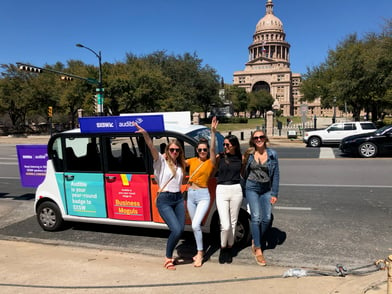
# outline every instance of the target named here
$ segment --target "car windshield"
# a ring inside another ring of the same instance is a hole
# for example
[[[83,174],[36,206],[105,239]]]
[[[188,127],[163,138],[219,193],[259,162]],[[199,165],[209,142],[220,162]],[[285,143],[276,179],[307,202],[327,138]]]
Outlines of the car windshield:
[[[187,135],[197,140],[197,141],[202,138],[204,138],[208,140],[209,142],[211,139],[211,134],[210,129],[206,128],[201,128],[187,133]],[[223,150],[223,144],[224,138],[218,131],[216,134],[216,143],[215,145],[217,152],[222,152]]]
[[[383,132],[391,127],[389,124],[388,126],[386,126],[382,127],[375,132],[378,136],[379,135],[383,133]]]

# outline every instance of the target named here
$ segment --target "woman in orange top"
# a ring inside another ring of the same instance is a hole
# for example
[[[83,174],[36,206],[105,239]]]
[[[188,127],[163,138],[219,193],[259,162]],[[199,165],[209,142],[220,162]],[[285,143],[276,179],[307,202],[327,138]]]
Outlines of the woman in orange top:
[[[216,161],[215,144],[215,134],[218,123],[215,116],[211,123],[211,145],[209,146],[207,139],[200,139],[196,148],[198,156],[186,160],[186,163],[189,168],[189,183],[187,204],[187,208],[192,221],[192,227],[197,247],[197,253],[193,258],[195,267],[201,267],[203,262],[204,252],[202,234],[200,225],[208,210],[210,202],[210,196],[208,188],[208,182],[214,170]]]

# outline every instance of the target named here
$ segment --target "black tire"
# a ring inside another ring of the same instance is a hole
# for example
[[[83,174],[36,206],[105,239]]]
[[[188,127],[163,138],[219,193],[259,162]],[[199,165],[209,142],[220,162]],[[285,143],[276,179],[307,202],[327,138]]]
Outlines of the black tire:
[[[60,229],[64,224],[64,220],[63,219],[60,210],[56,204],[50,201],[45,201],[41,203],[40,203],[37,210],[37,220],[42,229],[46,231],[56,231]]]
[[[250,241],[251,240],[250,227],[250,222],[249,215],[245,210],[241,209],[239,214],[236,228],[235,239],[235,243],[245,247]]]
[[[218,213],[216,212],[211,223],[209,237],[210,235],[210,241],[211,245],[220,247],[220,222]]]
[[[360,157],[367,158],[371,158],[376,156],[377,154],[378,149],[376,145],[374,143],[370,142],[365,142],[358,146],[358,153]]]
[[[308,146],[313,147],[320,147],[321,145],[321,139],[319,137],[315,136],[311,137],[308,140]]]
[[[246,247],[248,243],[249,243],[251,239],[250,228],[250,222],[248,213],[245,210],[241,209],[239,214],[236,228],[235,239],[235,243],[241,247]],[[211,224],[210,233],[210,238],[212,244],[220,246],[220,222],[218,214],[214,218]]]

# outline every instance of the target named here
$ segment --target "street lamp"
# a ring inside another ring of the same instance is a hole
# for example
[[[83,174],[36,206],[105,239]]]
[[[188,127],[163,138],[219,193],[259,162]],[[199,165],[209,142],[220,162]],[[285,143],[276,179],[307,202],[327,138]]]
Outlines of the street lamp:
[[[333,99],[333,112],[332,123],[335,123],[336,121],[336,100],[337,100],[335,96]]]
[[[97,100],[98,112],[100,116],[103,116],[103,104],[104,98],[102,84],[102,64],[101,59],[102,61],[101,52],[100,50],[98,53],[93,50],[90,48],[78,43],[79,44],[76,44],[77,47],[84,48],[88,50],[94,54],[98,59],[99,63],[99,71],[98,88],[96,89],[97,93]]]

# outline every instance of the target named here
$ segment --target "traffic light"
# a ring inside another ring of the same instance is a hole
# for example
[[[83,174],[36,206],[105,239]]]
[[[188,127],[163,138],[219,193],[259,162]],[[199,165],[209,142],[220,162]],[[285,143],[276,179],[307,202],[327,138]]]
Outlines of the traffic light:
[[[37,73],[42,73],[42,69],[40,68],[35,67],[31,66],[23,65],[19,65],[19,69],[25,71]]]
[[[48,117],[52,117],[52,109],[53,111],[52,106],[49,106],[47,110]]]
[[[74,79],[72,77],[66,76],[61,76],[61,80],[66,81],[71,81]]]

